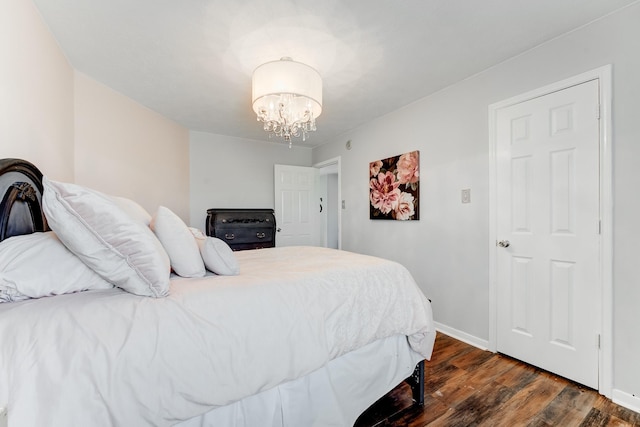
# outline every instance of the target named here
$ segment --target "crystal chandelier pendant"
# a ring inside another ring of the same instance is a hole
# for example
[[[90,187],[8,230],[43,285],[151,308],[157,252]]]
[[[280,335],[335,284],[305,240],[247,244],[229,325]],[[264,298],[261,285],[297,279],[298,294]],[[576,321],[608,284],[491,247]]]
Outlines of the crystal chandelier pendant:
[[[315,120],[322,112],[322,81],[318,72],[314,69],[304,64],[294,61],[289,58],[283,58],[279,61],[269,62],[258,67],[254,72],[252,82],[252,96],[253,108],[258,120],[264,123],[263,128],[271,136],[281,137],[292,146],[292,139],[301,137],[304,142],[308,137],[308,133],[316,130]]]

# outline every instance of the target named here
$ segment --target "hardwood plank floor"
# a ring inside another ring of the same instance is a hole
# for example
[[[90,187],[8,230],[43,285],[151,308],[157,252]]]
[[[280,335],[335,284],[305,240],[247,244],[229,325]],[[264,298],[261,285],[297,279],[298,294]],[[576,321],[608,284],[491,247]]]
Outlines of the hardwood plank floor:
[[[411,427],[434,426],[510,426],[549,427],[640,426],[640,414],[629,410],[613,403],[593,390],[503,355],[481,350],[438,332],[432,360],[425,364],[425,407],[412,406],[410,386],[403,383],[368,409],[356,422],[355,427],[381,427],[396,426]]]

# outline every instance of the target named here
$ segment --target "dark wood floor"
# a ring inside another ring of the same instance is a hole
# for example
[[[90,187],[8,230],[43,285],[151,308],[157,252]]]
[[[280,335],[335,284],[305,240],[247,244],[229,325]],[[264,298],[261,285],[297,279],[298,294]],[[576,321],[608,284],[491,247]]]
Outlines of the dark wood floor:
[[[432,360],[425,363],[425,407],[411,406],[411,393],[408,385],[402,384],[367,410],[356,422],[355,427],[388,426],[418,427],[427,426],[560,426],[564,427],[579,426],[583,427],[602,426],[640,426],[640,414],[614,404],[596,391],[505,356],[481,350],[438,332]]]

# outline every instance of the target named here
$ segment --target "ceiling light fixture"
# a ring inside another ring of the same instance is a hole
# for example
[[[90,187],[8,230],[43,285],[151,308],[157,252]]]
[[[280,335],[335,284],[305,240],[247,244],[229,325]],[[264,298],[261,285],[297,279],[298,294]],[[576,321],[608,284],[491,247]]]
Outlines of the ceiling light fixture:
[[[284,138],[291,148],[292,143],[291,137],[301,137],[304,142],[308,137],[308,132],[316,130],[315,120],[322,112],[322,80],[319,73],[308,65],[294,61],[288,57],[284,57],[277,61],[268,62],[256,68],[252,78],[252,105],[258,121],[264,122],[264,129],[270,136],[275,135]]]

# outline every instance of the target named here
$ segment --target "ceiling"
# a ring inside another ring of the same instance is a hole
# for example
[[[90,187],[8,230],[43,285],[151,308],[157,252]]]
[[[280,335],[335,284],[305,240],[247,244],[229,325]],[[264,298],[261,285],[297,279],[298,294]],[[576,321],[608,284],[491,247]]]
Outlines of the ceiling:
[[[251,109],[251,74],[258,65],[287,56],[316,68],[323,78],[323,112],[317,120],[318,129],[302,146],[314,146],[332,140],[340,134],[399,108],[638,0],[215,0],[33,0],[74,68],[79,71],[192,130],[267,141],[268,137]]]

